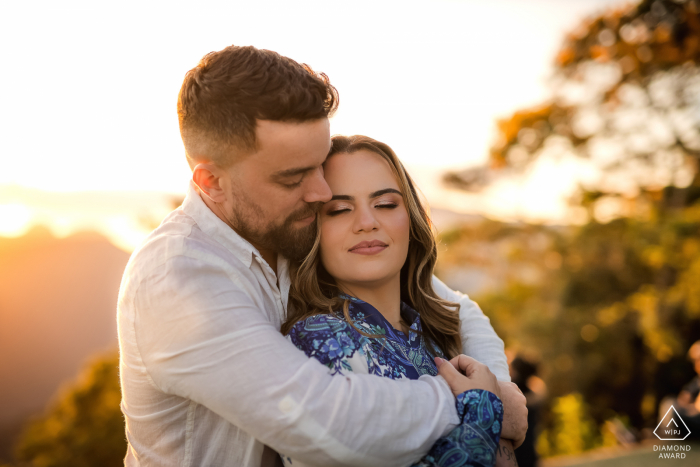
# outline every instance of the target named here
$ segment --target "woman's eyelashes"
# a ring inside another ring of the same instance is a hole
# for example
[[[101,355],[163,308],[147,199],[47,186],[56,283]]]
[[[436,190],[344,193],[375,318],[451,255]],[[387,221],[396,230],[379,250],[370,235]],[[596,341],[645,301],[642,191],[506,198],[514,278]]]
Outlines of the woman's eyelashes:
[[[344,212],[349,212],[351,209],[348,207],[345,207],[341,208],[334,208],[327,211],[327,215],[332,217],[340,214]]]
[[[332,217],[343,213],[352,211],[352,207],[348,205],[342,205],[338,206],[334,206],[329,209],[325,214]],[[373,207],[379,209],[395,209],[399,205],[394,202],[381,202],[374,205]]]

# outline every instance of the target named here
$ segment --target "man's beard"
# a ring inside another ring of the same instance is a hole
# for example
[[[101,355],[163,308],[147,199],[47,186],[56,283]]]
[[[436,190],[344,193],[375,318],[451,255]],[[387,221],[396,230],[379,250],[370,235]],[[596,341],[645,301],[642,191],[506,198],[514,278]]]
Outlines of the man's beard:
[[[233,211],[234,226],[240,235],[260,249],[271,250],[293,261],[302,261],[310,251],[315,241],[317,233],[317,219],[308,225],[300,228],[294,228],[292,223],[312,216],[316,216],[323,203],[306,204],[306,207],[289,215],[281,225],[270,225],[262,232],[251,227],[249,223],[245,221],[239,213]]]

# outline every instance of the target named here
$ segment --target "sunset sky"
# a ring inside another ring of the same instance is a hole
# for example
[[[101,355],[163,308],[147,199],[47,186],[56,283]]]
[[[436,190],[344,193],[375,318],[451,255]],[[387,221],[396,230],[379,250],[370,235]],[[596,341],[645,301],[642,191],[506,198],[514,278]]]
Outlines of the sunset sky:
[[[102,232],[124,249],[134,248],[150,225],[170,209],[172,196],[183,195],[190,174],[179,135],[175,105],[183,75],[206,53],[233,44],[268,48],[327,73],[341,94],[340,110],[332,120],[332,133],[365,134],[389,143],[406,164],[433,207],[513,219],[568,221],[561,195],[572,189],[571,175],[579,169],[574,165],[538,167],[526,183],[503,182],[476,197],[444,189],[438,179],[445,170],[485,162],[496,119],[522,107],[536,104],[547,98],[547,77],[551,72],[551,63],[565,33],[589,15],[626,2],[619,0],[525,0],[324,1],[130,2],[4,2],[0,9],[0,84],[3,90],[1,122],[2,166],[0,173],[0,235],[21,235],[34,223],[45,223],[59,236],[90,227]]]

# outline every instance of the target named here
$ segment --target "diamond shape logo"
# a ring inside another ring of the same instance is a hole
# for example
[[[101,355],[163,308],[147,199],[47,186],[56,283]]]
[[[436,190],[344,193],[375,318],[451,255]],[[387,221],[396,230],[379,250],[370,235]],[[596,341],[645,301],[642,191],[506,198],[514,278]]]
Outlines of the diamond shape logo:
[[[690,431],[685,423],[674,407],[672,405],[654,430],[654,434],[661,440],[676,440],[678,441],[683,440],[690,435]]]

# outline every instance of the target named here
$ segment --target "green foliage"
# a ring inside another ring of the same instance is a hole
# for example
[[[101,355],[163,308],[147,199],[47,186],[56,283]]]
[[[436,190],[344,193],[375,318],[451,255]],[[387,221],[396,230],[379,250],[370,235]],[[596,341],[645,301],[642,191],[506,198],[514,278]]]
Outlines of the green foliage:
[[[664,187],[669,187],[662,195],[670,202],[679,205],[700,195],[700,180],[697,169],[700,158],[700,70],[700,7],[696,0],[643,0],[637,4],[609,12],[587,21],[567,36],[555,62],[551,99],[531,109],[523,109],[498,122],[498,137],[491,149],[489,165],[446,175],[447,183],[469,190],[481,187],[497,174],[525,171],[533,160],[540,158],[574,158],[596,175],[580,181],[585,186],[578,203],[600,205],[599,211],[616,203],[609,198],[623,195],[628,198],[645,191],[657,192]],[[635,205],[618,202],[615,211],[628,211]]]
[[[692,342],[700,337],[698,269],[700,262],[700,210],[699,206],[652,216],[654,220],[620,219],[604,224],[592,222],[584,226],[552,229],[540,226],[503,224],[491,221],[450,233],[442,238],[446,252],[439,264],[439,274],[447,278],[452,267],[479,270],[497,279],[499,287],[473,296],[490,317],[496,330],[510,348],[541,361],[540,372],[554,398],[575,392],[583,395],[597,425],[618,414],[625,414],[637,430],[653,424],[656,404],[669,390],[657,384],[663,365],[674,357],[681,358]]]
[[[496,274],[500,286],[476,297],[510,348],[541,359],[541,371],[554,401],[541,446],[548,454],[558,454],[561,445],[570,453],[591,447],[591,433],[606,420],[621,414],[636,430],[654,425],[656,406],[661,398],[680,389],[662,376],[671,362],[682,361],[689,346],[700,336],[700,111],[700,2],[693,0],[644,0],[588,20],[567,36],[555,62],[551,99],[534,108],[520,110],[498,123],[498,137],[492,148],[488,165],[446,175],[447,183],[469,190],[479,189],[498,176],[526,174],[534,161],[570,159],[595,176],[571,180],[581,188],[571,207],[587,215],[586,225],[552,229],[489,223],[474,229],[500,233],[493,242],[509,248],[490,248],[500,265]],[[447,235],[449,252],[481,248],[480,233]],[[462,255],[462,267],[484,268],[484,261]],[[534,248],[528,238],[544,235],[546,247]],[[525,280],[515,272],[534,269],[536,280]],[[576,425],[572,420],[590,416],[595,421]],[[578,440],[559,439],[563,430]],[[566,398],[579,393],[585,402]]]
[[[125,435],[124,421],[120,408],[121,397],[118,368],[118,355],[113,353],[95,360],[87,367],[75,382],[65,388],[46,413],[28,424],[19,441],[16,451],[17,458],[22,464],[37,467],[95,467],[122,466],[127,446]]]
[[[537,441],[537,448],[540,454],[547,457],[558,455],[575,455],[594,448],[604,446],[606,440],[609,444],[609,439],[603,439],[594,421],[591,417],[582,396],[576,392],[553,400],[552,408],[553,428],[543,430]]]

